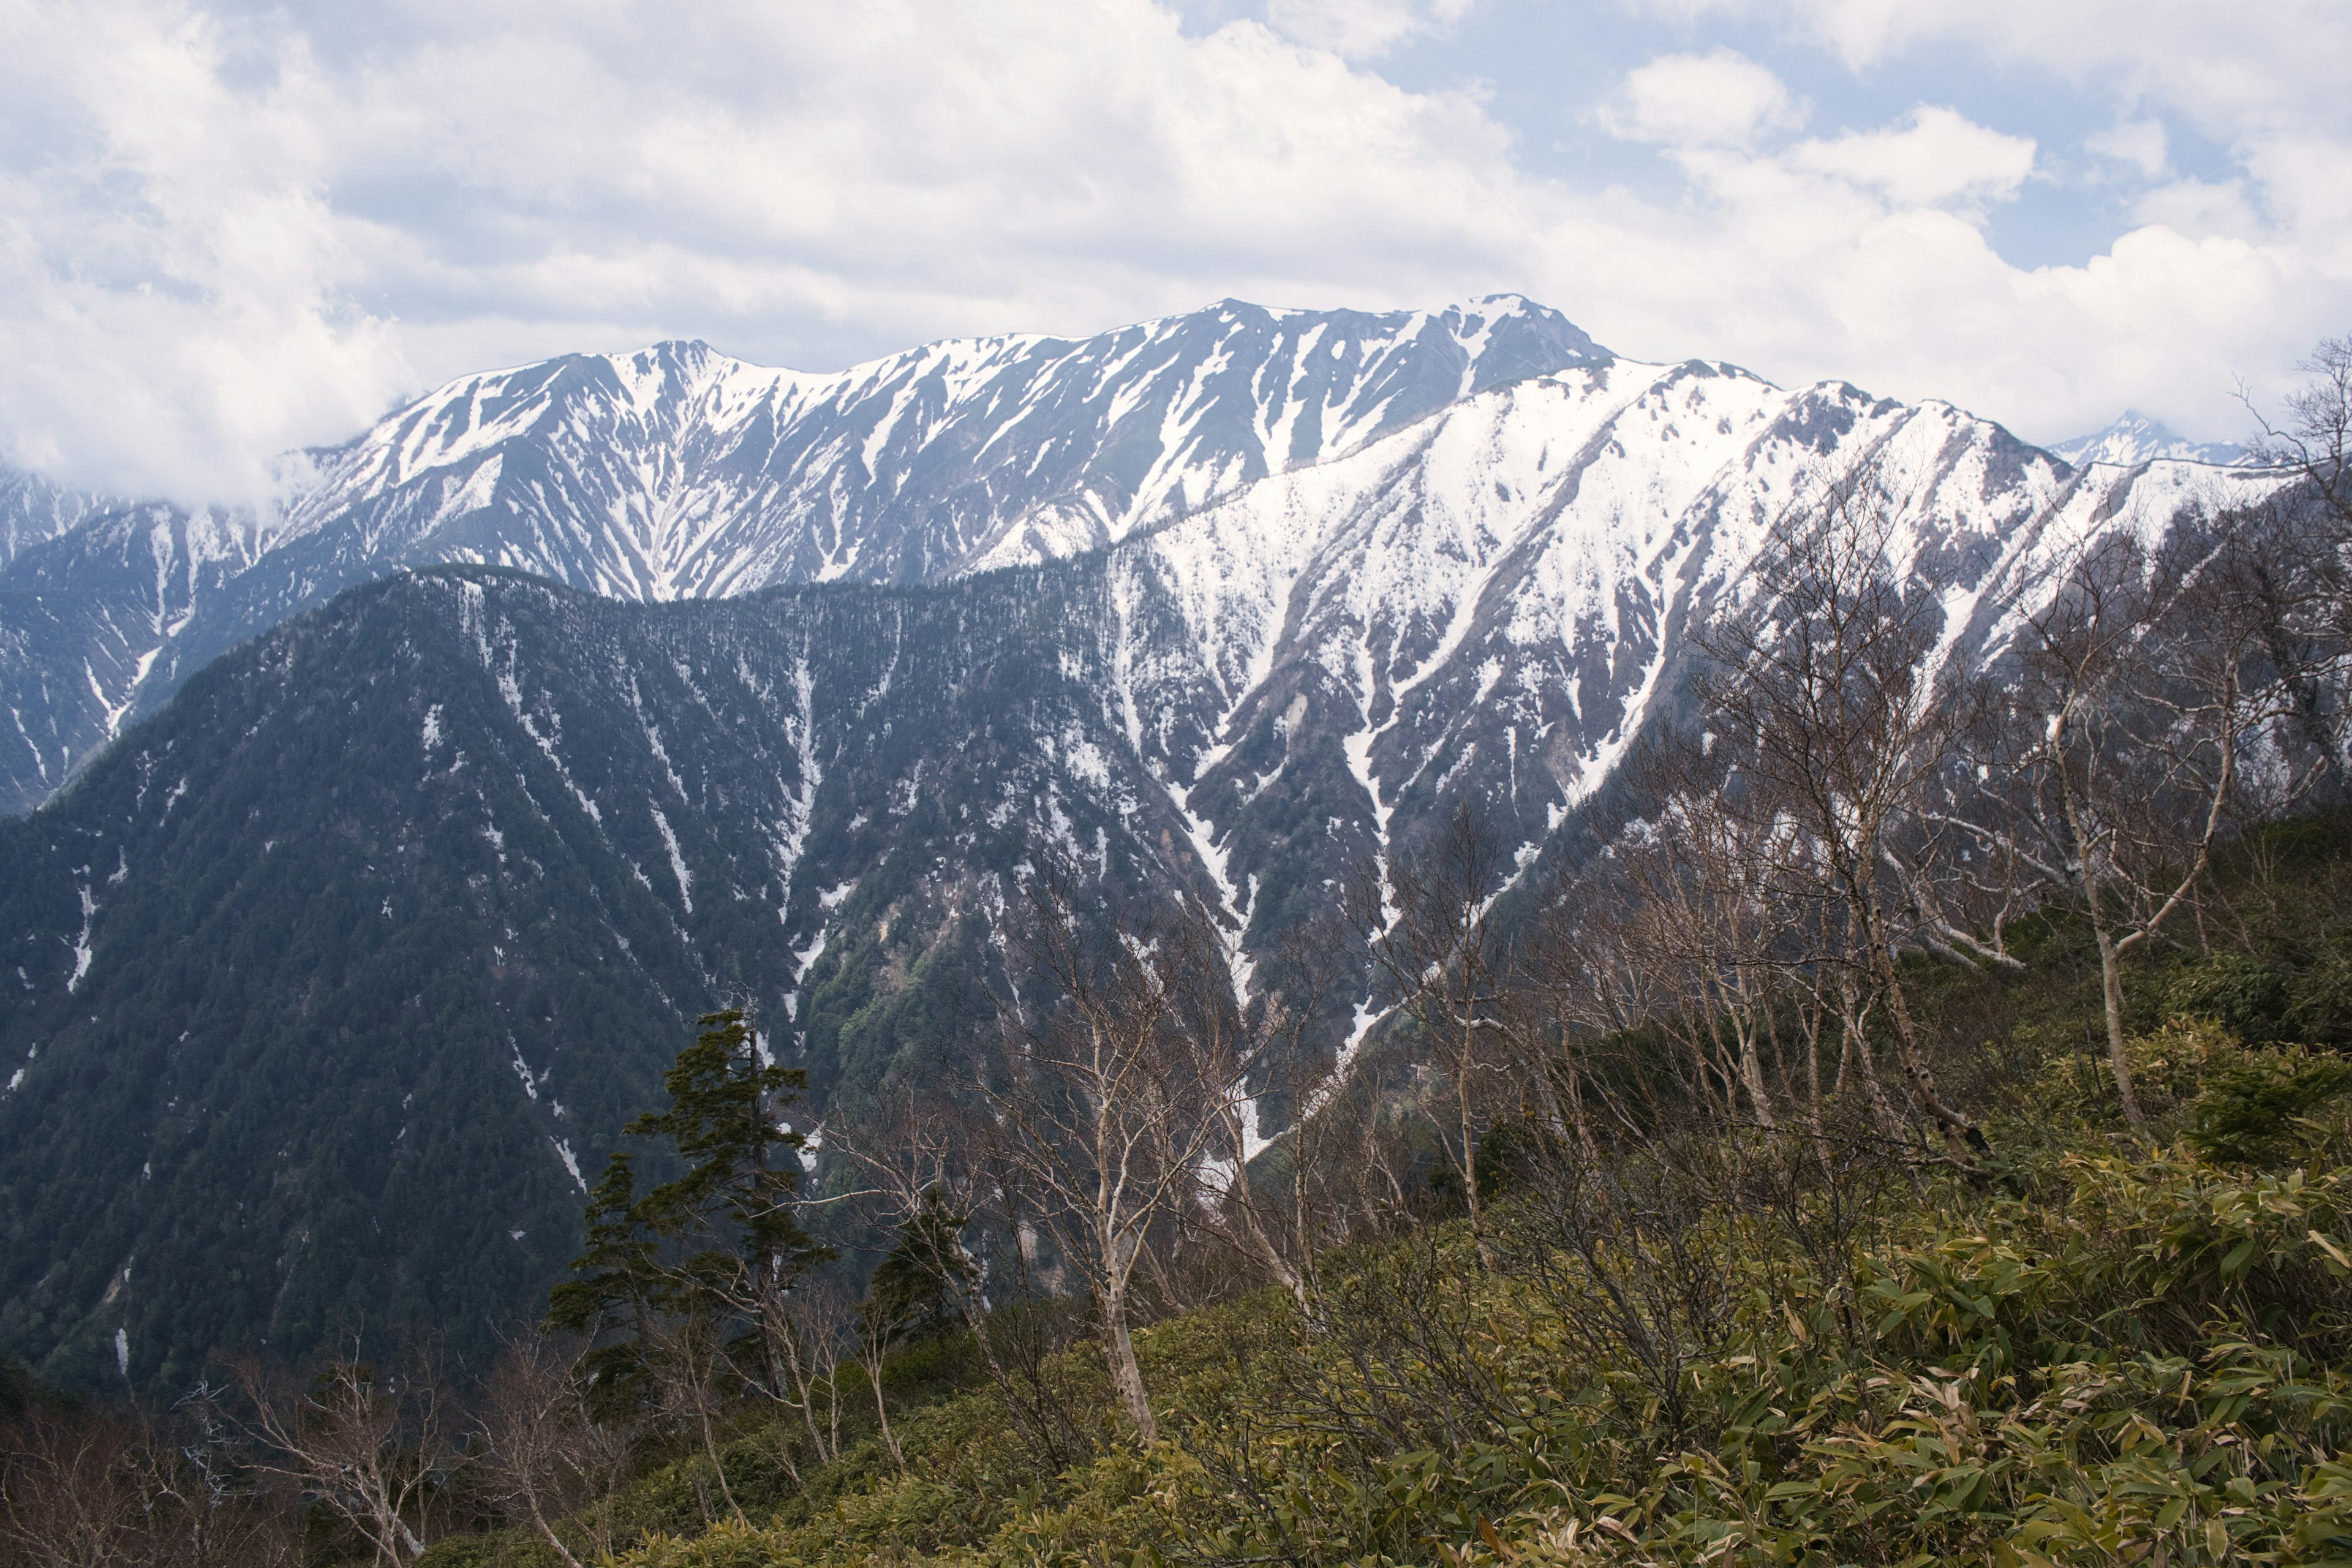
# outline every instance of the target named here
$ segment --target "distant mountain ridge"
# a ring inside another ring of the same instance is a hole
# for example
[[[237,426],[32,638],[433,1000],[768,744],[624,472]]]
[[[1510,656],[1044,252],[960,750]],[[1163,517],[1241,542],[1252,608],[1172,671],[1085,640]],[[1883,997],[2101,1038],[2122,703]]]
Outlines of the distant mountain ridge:
[[[1277,311],[1234,301],[1079,340],[1014,336],[940,342],[823,375],[751,366],[698,343],[666,342],[632,354],[577,355],[457,379],[390,416],[346,446],[307,454],[314,478],[268,517],[116,502],[59,526],[27,521],[13,557],[0,556],[0,702],[14,717],[0,731],[0,811],[25,811],[47,798],[133,716],[152,710],[205,661],[346,587],[406,567],[465,561],[514,566],[598,595],[635,601],[720,596],[803,581],[933,582],[976,570],[1066,556],[1156,525],[1270,475],[1324,461],[1507,381],[1611,358],[1565,318],[1516,296],[1496,296],[1431,312]]]
[[[0,574],[13,560],[26,551],[68,532],[96,512],[124,504],[120,499],[60,487],[41,477],[0,466]]]
[[[2226,466],[2243,464],[2251,459],[2246,447],[2233,444],[2192,442],[2177,435],[2160,422],[2137,409],[2127,409],[2115,421],[2098,432],[2054,444],[2046,450],[2073,467],[2093,463],[2128,466],[2157,460],[2185,461]]]

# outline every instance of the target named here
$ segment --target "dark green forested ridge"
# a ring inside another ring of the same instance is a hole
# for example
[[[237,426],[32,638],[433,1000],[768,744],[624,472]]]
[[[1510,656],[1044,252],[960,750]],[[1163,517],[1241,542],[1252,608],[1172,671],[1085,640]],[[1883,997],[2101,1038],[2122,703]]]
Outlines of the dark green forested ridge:
[[[63,1383],[184,1392],[212,1350],[261,1343],[297,1355],[355,1325],[431,1324],[478,1363],[577,1249],[580,1198],[627,1118],[646,1102],[688,1018],[731,1001],[754,1006],[820,1108],[930,1064],[982,1008],[987,925],[1034,828],[1097,847],[1130,886],[1181,886],[1201,875],[1184,827],[1132,746],[1107,669],[1118,637],[1158,639],[1151,744],[1192,754],[1223,700],[1174,649],[1164,605],[1110,612],[1100,558],[920,591],[834,586],[709,605],[614,605],[493,568],[447,568],[365,585],[222,659],[34,817],[0,822],[0,1344]],[[1269,922],[1359,847],[1370,816],[1301,765],[1291,773],[1319,804],[1229,826],[1235,867],[1253,866]]]
[[[682,1019],[732,994],[759,1002],[772,1018],[817,924],[817,892],[888,843],[801,776],[787,738],[696,705],[664,635],[628,677],[710,810],[668,810],[704,892],[687,911],[648,803],[671,793],[628,701],[603,689],[623,660],[615,609],[488,574],[366,588],[215,669],[47,812],[0,827],[0,908],[22,978],[0,1007],[0,1048],[25,1077],[0,1102],[1,1339],[78,1383],[113,1382],[114,1333],[125,1333],[134,1384],[184,1390],[209,1350],[263,1339],[294,1352],[359,1319],[442,1324],[479,1349],[489,1326],[525,1312],[577,1245],[580,1186],[653,1089]],[[844,1070],[842,1049],[893,1050],[891,1007],[920,1016],[922,984],[881,996],[835,952],[811,972],[803,1052],[828,1083]],[[867,922],[856,942],[918,961],[960,929],[919,865],[886,873],[824,923]],[[576,792],[509,704],[464,625],[465,585],[496,597],[490,614],[536,689],[541,732],[562,727]],[[885,596],[816,639],[849,663],[887,658]],[[797,831],[805,860],[788,929],[769,840]],[[878,763],[824,756],[842,803],[860,792],[859,767],[903,764],[877,737]],[[932,791],[911,825],[884,816],[885,829],[936,833],[952,806]],[[881,943],[871,921],[891,908],[937,910]],[[93,901],[88,973],[73,983],[85,891]],[[806,783],[805,822],[777,804]],[[614,722],[635,731],[635,756],[613,740]]]

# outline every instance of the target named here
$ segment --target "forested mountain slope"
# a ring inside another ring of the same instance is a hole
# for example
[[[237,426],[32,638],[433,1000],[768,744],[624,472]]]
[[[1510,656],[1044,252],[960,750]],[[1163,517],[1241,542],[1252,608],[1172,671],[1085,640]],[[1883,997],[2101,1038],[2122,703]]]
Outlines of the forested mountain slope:
[[[1902,569],[1944,605],[1948,645],[1972,658],[2044,563],[2099,529],[2161,533],[2179,514],[2248,499],[2274,479],[2186,464],[2074,473],[1958,410],[1877,401],[1842,384],[1788,392],[1727,367],[1609,362],[1498,386],[1339,459],[1281,476],[1115,547],[929,587],[817,585],[709,604],[625,605],[491,568],[442,568],[358,589],[215,663],[40,812],[0,826],[0,1345],[67,1379],[178,1387],[212,1348],[257,1340],[299,1353],[344,1315],[442,1324],[462,1346],[532,1303],[576,1246],[581,1186],[698,1012],[727,996],[753,1001],[826,1101],[930,1066],[971,1015],[973,971],[1024,847],[1048,838],[1141,891],[1195,889],[1262,952],[1352,864],[1417,842],[1455,801],[1480,801],[1527,864],[1564,833],[1674,685],[1685,647],[1803,486],[1866,462],[1900,507]]]

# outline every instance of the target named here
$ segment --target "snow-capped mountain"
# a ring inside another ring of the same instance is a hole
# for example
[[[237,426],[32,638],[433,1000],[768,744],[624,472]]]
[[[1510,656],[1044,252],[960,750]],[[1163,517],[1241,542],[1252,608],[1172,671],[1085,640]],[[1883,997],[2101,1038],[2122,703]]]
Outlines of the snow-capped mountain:
[[[579,1191],[697,1012],[724,996],[753,997],[828,1105],[935,1066],[962,1018],[1024,846],[1042,834],[1147,897],[1185,885],[1223,908],[1255,961],[1363,857],[1407,855],[1457,801],[1480,801],[1528,863],[1559,843],[1675,687],[1693,632],[1740,591],[1772,521],[1822,476],[1868,462],[1903,506],[1905,568],[1946,606],[1948,647],[1979,658],[2054,560],[2103,529],[2160,534],[2184,514],[2259,498],[2277,477],[2188,462],[2072,468],[1952,406],[1881,401],[1841,383],[1784,390],[1725,364],[1647,365],[1599,357],[1474,393],[1328,460],[1268,476],[1097,552],[927,585],[810,584],[719,602],[625,604],[477,566],[422,572],[351,592],[211,666],[45,810],[0,827],[0,1342],[62,1376],[112,1366],[118,1331],[136,1379],[166,1387],[210,1347],[262,1335],[292,1351],[345,1308],[406,1314],[479,1335],[545,1287],[576,1243]],[[174,549],[227,560],[249,542],[226,521],[173,537]]]
[[[25,551],[63,534],[96,512],[124,504],[121,500],[60,487],[40,477],[0,465],[0,572]]]
[[[2126,409],[2121,416],[2099,432],[2052,445],[2047,450],[2071,466],[2095,464],[2131,466],[2156,460],[2174,460],[2228,466],[2249,462],[2249,454],[2244,447],[2224,443],[2198,443],[2178,436],[2160,422],[2137,409]]]
[[[1561,316],[1507,295],[1434,311],[1375,315],[1265,310],[1235,301],[1074,342],[1029,335],[941,342],[829,375],[772,370],[729,359],[699,342],[665,343],[629,356],[578,356],[451,383],[321,460],[321,481],[289,510],[273,549],[323,534],[370,557],[478,561],[518,567],[607,596],[643,601],[724,596],[779,584],[816,581],[925,582],[997,565],[1054,558],[1120,539],[1266,476],[1335,457],[1499,383],[1609,357]]]
[[[1621,360],[1501,388],[1346,458],[1267,481],[1109,557],[1113,582],[1132,582],[1127,602],[1179,605],[1199,665],[1190,679],[1223,704],[1195,742],[1152,738],[1185,704],[1154,681],[1114,675],[1110,698],[1238,913],[1252,909],[1252,885],[1309,886],[1348,857],[1412,837],[1465,793],[1516,831],[1522,861],[1605,782],[1685,658],[1690,630],[1746,578],[1773,521],[1822,477],[1867,462],[1901,499],[1908,568],[1944,600],[1954,643],[1981,649],[2009,609],[2093,531],[2128,528],[2155,538],[2185,513],[2210,511],[2265,494],[2275,478],[2175,463],[2071,473],[2000,428],[1944,404],[1901,405],[1838,384],[1786,391],[1726,364],[1645,366]],[[1139,650],[1107,659],[1113,671],[1169,669]],[[1313,864],[1301,864],[1295,824],[1318,817]]]
[[[601,595],[640,601],[723,596],[782,584],[841,580],[910,583],[1072,554],[1157,525],[1270,475],[1328,460],[1497,384],[1610,357],[1563,317],[1512,295],[1423,312],[1274,311],[1233,301],[1079,341],[1022,335],[938,343],[835,374],[813,374],[747,365],[698,343],[663,343],[634,354],[574,356],[459,379],[392,415],[346,447],[306,455],[312,477],[279,512],[261,518],[147,506],[103,510],[75,526],[24,530],[32,546],[0,561],[0,697],[14,716],[0,734],[0,810],[25,810],[48,796],[134,715],[153,710],[185,677],[218,653],[352,584],[405,567],[459,561],[512,565]]]

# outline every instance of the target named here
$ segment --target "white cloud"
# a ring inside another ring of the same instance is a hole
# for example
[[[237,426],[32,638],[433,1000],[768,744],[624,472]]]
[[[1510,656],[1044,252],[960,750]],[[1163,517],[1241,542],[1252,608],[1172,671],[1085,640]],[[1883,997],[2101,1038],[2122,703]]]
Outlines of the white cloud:
[[[1024,330],[1082,332],[1233,294],[1278,304],[1393,306],[1521,288],[1631,354],[1734,358],[1783,381],[1842,375],[1894,396],[1944,395],[2048,437],[2093,426],[2127,403],[2160,410],[2182,428],[2229,434],[2231,376],[2279,371],[2352,311],[2352,208],[2342,98],[2307,92],[2308,59],[2274,61],[2183,19],[2182,47],[2215,51],[2194,68],[2113,44],[2096,58],[2142,105],[2117,114],[2208,126],[2241,160],[2235,179],[2172,183],[2142,199],[2137,229],[2084,267],[2015,268],[1992,248],[1981,218],[2032,171],[2032,142],[1947,109],[1787,145],[1805,109],[1763,66],[1723,51],[1667,57],[1633,71],[1601,111],[1604,125],[1664,148],[1687,183],[1664,197],[1526,173],[1478,89],[1405,91],[1360,62],[1462,16],[1464,0],[1283,0],[1269,18],[1188,33],[1150,0],[886,0],[851,8],[803,0],[709,0],[691,7],[387,0],[364,7],[215,12],[192,0],[0,1],[0,453],[96,485],[219,494],[265,484],[271,453],[345,437],[400,393],[483,365],[695,334],[747,357],[819,369],[941,335]],[[1969,35],[1947,0],[1825,8],[1822,34],[1861,59],[1924,42],[2011,58],[2027,9],[1994,0],[1991,42]],[[2067,8],[2046,5],[2051,56],[2093,45]]]
[[[1745,146],[1769,132],[1794,130],[1802,124],[1808,111],[1772,71],[1731,50],[1718,49],[1706,55],[1680,54],[1659,58],[1630,72],[1618,92],[1603,107],[1601,117],[1604,127],[1620,138],[1678,147]]]
[[[35,7],[11,14],[5,29],[15,44],[0,68],[0,92],[11,100],[9,145],[25,148],[31,130],[46,137],[45,156],[6,156],[0,173],[0,344],[11,371],[0,383],[0,418],[11,454],[46,470],[139,490],[249,489],[267,480],[260,462],[295,430],[345,430],[380,411],[385,391],[407,374],[390,326],[351,301],[348,290],[363,274],[309,163],[313,120],[331,107],[299,86],[272,104],[238,111],[211,68],[221,53],[218,31],[198,16],[149,17]]]
[[[2168,136],[2161,121],[2152,119],[2124,121],[2107,131],[2093,134],[2085,140],[2085,147],[2095,154],[2136,167],[2145,178],[2157,179],[2166,171],[2168,160]]]
[[[1990,272],[1968,309],[2040,338],[2048,367],[2039,374],[1958,359],[1946,384],[2048,436],[2097,422],[2100,403],[2162,408],[2176,424],[2225,436],[2243,428],[2223,389],[2241,374],[2271,393],[2291,378],[2285,370],[2318,336],[2352,326],[2352,96],[2342,91],[2342,61],[2352,54],[2352,10],[2338,0],[2273,0],[2253,22],[2246,10],[2198,0],[1634,0],[1685,26],[1721,14],[1772,22],[1882,79],[1935,53],[1958,53],[2050,93],[2106,102],[2123,119],[2165,117],[2225,152],[2238,170],[2220,179],[2179,179],[2145,194],[2135,205],[2138,226],[2083,266]],[[2152,155],[2155,141],[2142,132],[2137,152]]]
[[[2187,177],[2145,192],[2133,205],[2134,221],[2146,227],[2158,227],[2190,238],[2226,237],[2253,245],[2261,242],[2265,226],[2246,197],[2243,181],[2236,180],[2214,183]]]
[[[0,114],[28,132],[0,141],[1,450],[89,483],[236,491],[260,483],[275,446],[340,439],[400,392],[483,363],[696,333],[754,356],[819,365],[943,335],[1020,329],[1084,331],[1232,293],[1286,300],[1397,302],[1526,278],[1533,268],[1504,132],[1465,93],[1409,93],[1247,22],[1192,38],[1146,0],[1010,0],[985,7],[914,0],[844,9],[821,4],[476,7],[415,0],[371,8],[360,37],[294,29],[279,13],[232,25],[191,6],[121,0],[55,13],[37,0],[0,0],[0,32],[17,43],[0,65]]]
[[[1265,11],[1267,25],[1305,46],[1330,51],[1349,59],[1376,59],[1408,40],[1450,26],[1469,11],[1475,0],[1267,0]]]
[[[1790,160],[1798,167],[1832,175],[1877,190],[1898,206],[1938,206],[1955,203],[1977,203],[2011,199],[2032,171],[2036,145],[2031,138],[2012,136],[1976,124],[1949,108],[1921,106],[1913,110],[1901,128],[1845,134],[1834,139],[1805,142],[1792,152]]]

